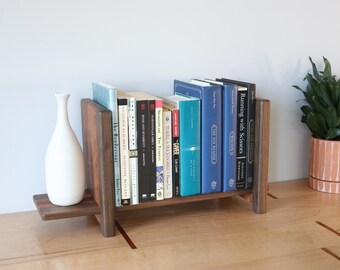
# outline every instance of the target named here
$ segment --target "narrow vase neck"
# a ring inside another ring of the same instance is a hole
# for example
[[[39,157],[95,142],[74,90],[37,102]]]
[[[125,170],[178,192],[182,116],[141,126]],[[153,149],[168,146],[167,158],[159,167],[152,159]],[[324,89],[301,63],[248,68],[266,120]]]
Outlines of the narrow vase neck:
[[[68,113],[67,108],[67,104],[70,94],[68,93],[55,93],[55,96],[57,100],[58,109],[57,118],[57,125],[61,125],[67,123],[65,124],[69,125]]]

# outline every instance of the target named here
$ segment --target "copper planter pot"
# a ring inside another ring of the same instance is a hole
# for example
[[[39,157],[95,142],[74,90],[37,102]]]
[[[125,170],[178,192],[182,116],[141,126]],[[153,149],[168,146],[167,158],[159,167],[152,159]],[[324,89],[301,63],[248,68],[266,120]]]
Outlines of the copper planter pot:
[[[322,192],[333,193],[340,193],[340,141],[333,141],[317,139],[311,136],[310,143],[310,150],[309,173],[309,186],[314,189]]]

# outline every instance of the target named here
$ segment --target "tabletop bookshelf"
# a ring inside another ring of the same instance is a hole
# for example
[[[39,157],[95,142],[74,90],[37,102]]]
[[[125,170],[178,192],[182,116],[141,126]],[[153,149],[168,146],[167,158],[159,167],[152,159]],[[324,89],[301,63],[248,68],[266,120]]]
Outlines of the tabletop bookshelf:
[[[73,206],[61,207],[53,205],[48,199],[47,194],[34,195],[33,199],[42,220],[50,220],[61,219],[80,216],[90,216],[95,215],[100,224],[102,234],[106,237],[110,237],[115,235],[115,214],[118,212],[125,212],[130,210],[173,205],[237,196],[241,196],[251,203],[252,203],[254,212],[260,214],[265,213],[267,208],[267,195],[268,175],[270,100],[256,98],[255,135],[254,181],[253,189],[197,195],[193,196],[179,197],[157,201],[152,201],[130,206],[115,207],[114,188],[114,176],[112,154],[112,131],[111,112],[90,99],[83,99],[81,102],[82,120],[83,140],[83,149],[86,167],[86,189],[84,197],[81,203]]]

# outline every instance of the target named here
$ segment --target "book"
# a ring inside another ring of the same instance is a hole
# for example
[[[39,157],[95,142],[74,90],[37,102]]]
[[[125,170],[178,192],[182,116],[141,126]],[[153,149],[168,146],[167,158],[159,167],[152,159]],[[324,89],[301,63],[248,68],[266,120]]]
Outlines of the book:
[[[198,80],[192,80],[190,83],[176,80],[174,82],[174,92],[177,94],[194,97],[201,100],[201,130],[200,128],[201,136],[201,171],[202,193],[222,192],[222,109],[222,86],[212,84]]]
[[[146,131],[147,135],[146,145],[147,149],[148,157],[146,161],[148,169],[148,173],[143,177],[147,176],[147,180],[146,180],[149,184],[149,200],[156,200],[157,186],[157,182],[156,159],[156,100],[157,98],[143,92],[129,92],[137,98],[145,100],[148,104],[147,109],[148,107],[148,118],[146,119],[148,122]],[[163,177],[163,175],[160,176]]]
[[[148,100],[141,98],[135,96],[136,100],[137,122],[137,137],[138,159],[138,177],[139,199],[140,203],[149,201],[150,199],[149,175],[150,159],[150,153],[149,130],[149,104]]]
[[[155,117],[156,123],[155,121],[156,127],[155,133],[156,141],[155,140],[156,148],[156,199],[159,200],[163,200],[164,198],[164,162],[163,155],[164,157],[163,136],[163,100],[161,99],[155,98]]]
[[[200,166],[201,162],[200,147],[201,143],[200,128],[201,119],[200,118],[200,100],[196,98],[181,96],[182,95],[163,96],[163,102],[167,105],[169,104],[176,107],[179,112],[179,151],[180,161],[179,165],[180,183],[180,196],[188,196],[202,193],[201,192],[201,171]]]
[[[180,135],[179,124],[179,112],[178,108],[176,104],[168,103],[163,102],[163,107],[171,111],[171,122],[172,130],[171,128],[172,138],[172,172],[173,196],[180,196],[180,156],[179,154],[180,148],[179,133]]]
[[[205,79],[205,81],[214,84],[218,84],[222,86],[222,147],[223,151],[222,156],[222,191],[225,192],[236,190],[236,138],[237,116],[237,85],[218,81],[210,79]]]
[[[114,185],[115,203],[116,207],[121,206],[121,191],[120,168],[120,164],[119,141],[118,117],[117,100],[117,88],[108,84],[103,83],[99,82],[93,82],[92,86],[93,96],[93,100],[103,106],[110,110],[112,114],[112,127],[113,139],[112,137],[113,143],[113,156],[114,178]]]
[[[173,173],[172,169],[173,169],[172,161],[173,157],[172,144],[172,112],[169,108],[163,107],[163,162],[164,160],[163,169],[163,175],[164,175],[163,179],[164,183],[163,185],[164,199],[172,198],[174,193],[173,192]]]
[[[128,109],[128,136],[129,144],[128,142],[129,152],[129,156],[130,184],[131,188],[130,192],[131,196],[130,204],[134,205],[139,203],[139,199],[138,176],[138,158],[137,135],[137,109],[136,98],[126,92],[117,89],[118,97],[124,97],[127,99]]]
[[[117,97],[118,107],[118,121],[119,127],[120,161],[121,183],[121,199],[122,205],[130,205],[131,196],[130,183],[130,170],[129,165],[130,161],[129,152],[129,147],[128,124],[128,108],[127,99],[123,98],[118,95]]]
[[[238,103],[237,110],[238,118],[240,121],[244,118],[244,122],[240,122],[240,124],[237,124],[238,130],[238,145],[236,151],[238,157],[242,157],[241,160],[244,160],[245,155],[245,161],[240,164],[237,164],[237,168],[240,168],[240,170],[244,171],[244,188],[251,189],[253,185],[254,177],[254,163],[255,141],[255,108],[256,86],[254,83],[232,80],[223,78],[217,80],[224,82],[238,85]],[[242,168],[244,163],[245,168],[246,169]]]
[[[164,200],[164,162],[163,157],[164,153],[163,148],[163,100],[160,98],[147,93],[141,93],[152,102],[154,102],[155,106],[155,150],[156,178],[156,200]]]

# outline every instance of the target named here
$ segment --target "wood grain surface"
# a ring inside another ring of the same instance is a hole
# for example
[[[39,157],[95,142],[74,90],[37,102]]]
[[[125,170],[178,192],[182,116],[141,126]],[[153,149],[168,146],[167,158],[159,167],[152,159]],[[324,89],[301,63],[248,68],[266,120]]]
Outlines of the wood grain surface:
[[[279,269],[300,270],[339,269],[340,263],[336,256],[340,257],[340,237],[315,221],[320,221],[336,231],[340,231],[340,195],[318,192],[308,187],[307,180],[299,180],[277,183],[269,183],[270,191],[277,199],[268,197],[268,212],[259,216],[251,211],[252,206],[237,196],[220,199],[153,208],[140,209],[116,213],[119,223],[137,248],[133,250],[118,231],[116,237],[104,238],[94,217],[81,217],[43,222],[36,211],[30,212],[0,215],[0,269],[117,269],[251,269],[266,270]]]

